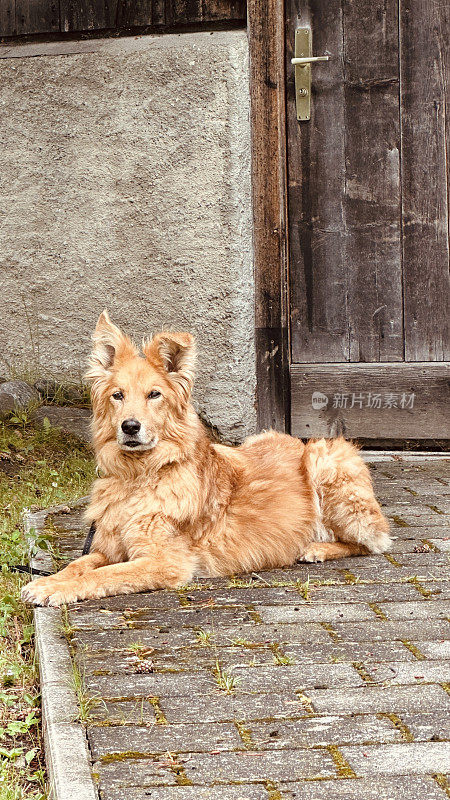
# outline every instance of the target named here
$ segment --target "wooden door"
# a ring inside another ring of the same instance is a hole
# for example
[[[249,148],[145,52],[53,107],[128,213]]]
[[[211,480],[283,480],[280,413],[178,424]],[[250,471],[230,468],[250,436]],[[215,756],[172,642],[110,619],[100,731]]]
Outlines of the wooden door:
[[[299,436],[329,435],[341,432],[353,437],[380,442],[399,440],[441,440],[449,437],[448,374],[448,280],[449,258],[445,103],[449,77],[450,4],[413,0],[286,0],[287,170],[288,176],[289,292],[292,433]],[[297,122],[292,59],[296,27],[311,27],[313,55],[330,54],[330,61],[312,65],[311,121]]]

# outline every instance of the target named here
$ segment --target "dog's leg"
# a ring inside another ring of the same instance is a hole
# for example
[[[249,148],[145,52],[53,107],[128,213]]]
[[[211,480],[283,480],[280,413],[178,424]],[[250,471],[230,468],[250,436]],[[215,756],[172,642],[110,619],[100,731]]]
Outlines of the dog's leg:
[[[333,531],[336,539],[343,544],[362,546],[353,553],[380,553],[389,549],[391,542],[388,522],[382,513],[374,494],[369,471],[356,449],[351,443],[340,438],[335,440],[323,440],[307,443],[305,450],[305,460],[314,489],[320,490],[322,521],[325,527]]]
[[[94,552],[76,559],[66,567],[53,575],[40,577],[30,582],[23,587],[21,594],[22,600],[38,605],[43,605],[48,597],[55,591],[55,587],[64,582],[78,578],[87,572],[104,566],[108,563],[108,559],[102,553]]]
[[[314,542],[310,544],[300,558],[300,561],[311,562],[321,562],[332,559],[337,559],[349,556],[368,554],[367,548],[361,545],[337,541],[338,542]]]
[[[187,552],[179,553],[175,547],[166,558],[161,554],[157,560],[154,556],[144,556],[130,561],[102,567],[85,573],[80,577],[70,580],[63,584],[55,584],[54,590],[47,600],[45,605],[56,606],[85,599],[102,598],[108,596],[138,592],[164,588],[173,588],[183,585],[191,580],[194,574],[198,560]]]

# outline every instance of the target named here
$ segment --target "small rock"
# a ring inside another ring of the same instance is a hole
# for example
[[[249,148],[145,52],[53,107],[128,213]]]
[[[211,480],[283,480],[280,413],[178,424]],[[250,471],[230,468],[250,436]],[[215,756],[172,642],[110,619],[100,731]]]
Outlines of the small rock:
[[[14,409],[21,410],[26,409],[31,405],[39,402],[40,397],[36,389],[24,381],[15,380],[5,382],[0,385],[0,418],[7,417]]]
[[[91,414],[88,409],[52,405],[48,406],[42,406],[36,411],[35,418],[39,424],[43,424],[46,418],[52,427],[59,428],[66,432],[70,433],[87,442],[91,441],[90,430],[90,422]]]

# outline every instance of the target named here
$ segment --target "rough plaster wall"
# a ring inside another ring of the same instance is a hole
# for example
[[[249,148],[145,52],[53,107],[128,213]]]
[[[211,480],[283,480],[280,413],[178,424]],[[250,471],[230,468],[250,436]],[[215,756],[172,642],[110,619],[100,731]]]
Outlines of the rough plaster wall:
[[[102,40],[99,52],[0,60],[0,258],[0,359],[14,367],[25,365],[42,373],[82,372],[89,347],[90,332],[100,311],[107,306],[113,319],[138,339],[160,328],[186,329],[198,334],[199,368],[195,395],[200,408],[229,440],[239,440],[255,429],[254,394],[253,287],[251,229],[249,113],[246,33],[235,31]]]

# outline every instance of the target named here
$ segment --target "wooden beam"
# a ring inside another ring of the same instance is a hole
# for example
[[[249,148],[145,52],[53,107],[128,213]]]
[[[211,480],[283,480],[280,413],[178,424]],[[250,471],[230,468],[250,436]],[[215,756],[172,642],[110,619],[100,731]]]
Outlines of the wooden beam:
[[[252,145],[252,183],[254,234],[255,283],[255,322],[257,393],[257,416],[259,429],[272,428],[283,431],[289,428],[289,360],[286,291],[286,221],[285,88],[284,43],[284,0],[249,0],[247,5],[249,41]]]
[[[294,364],[291,368],[292,390],[292,430],[294,435],[302,437],[343,435],[364,441],[373,440],[385,442],[399,440],[450,440],[450,426],[448,413],[450,364],[446,362],[422,363],[385,363]]]

